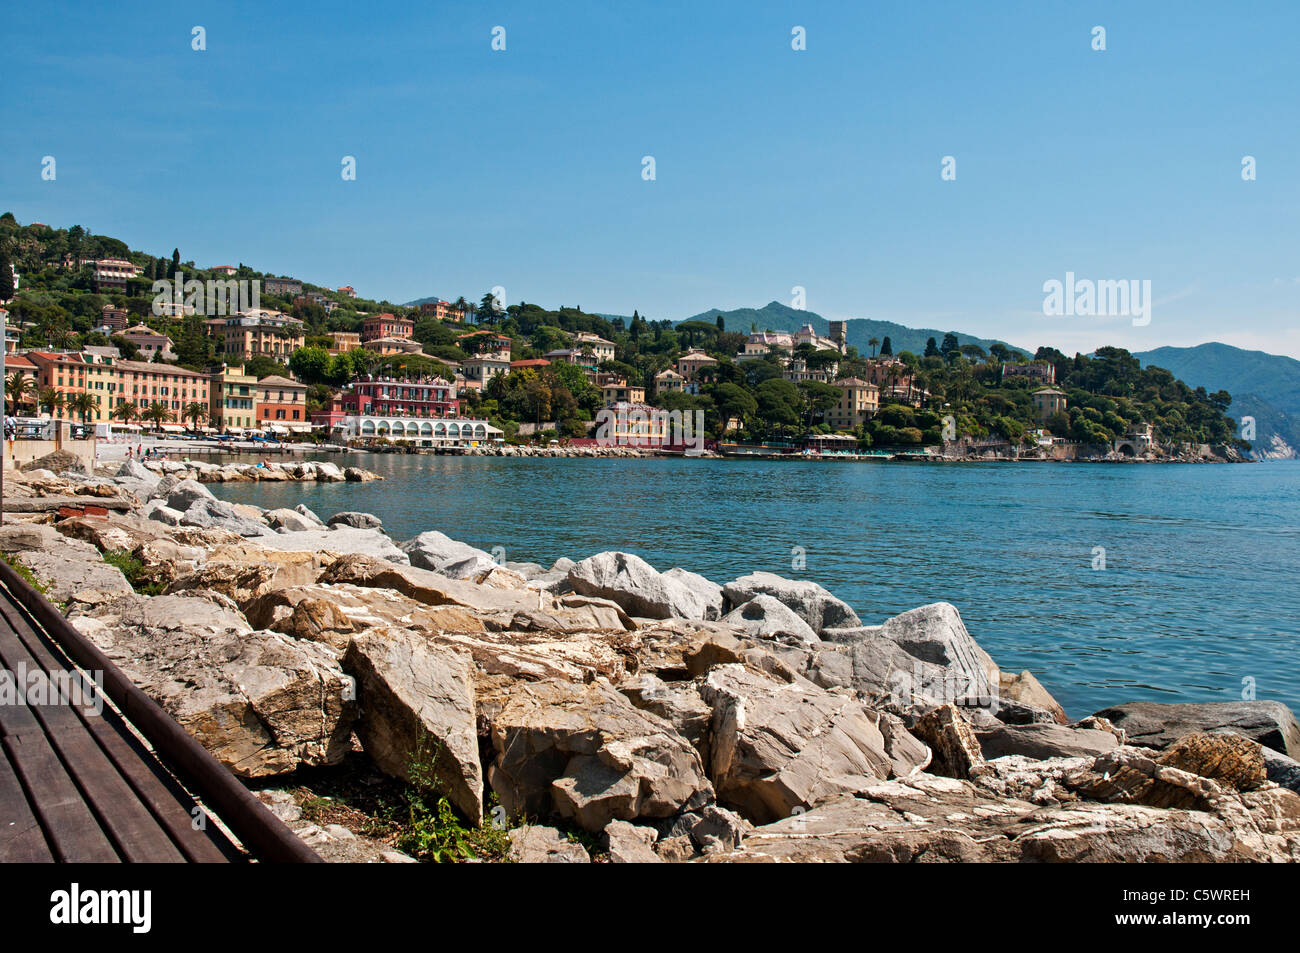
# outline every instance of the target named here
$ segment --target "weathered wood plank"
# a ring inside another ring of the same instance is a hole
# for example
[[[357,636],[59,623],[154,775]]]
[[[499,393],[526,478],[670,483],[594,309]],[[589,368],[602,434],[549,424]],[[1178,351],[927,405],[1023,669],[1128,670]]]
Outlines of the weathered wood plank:
[[[32,811],[25,792],[4,751],[0,747],[0,864],[11,863],[44,863],[53,862],[54,858],[41,828]]]

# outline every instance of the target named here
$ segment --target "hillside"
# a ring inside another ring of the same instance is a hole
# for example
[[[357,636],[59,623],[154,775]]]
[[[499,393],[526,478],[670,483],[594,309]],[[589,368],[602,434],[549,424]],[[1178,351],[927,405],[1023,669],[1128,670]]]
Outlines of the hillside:
[[[805,324],[811,324],[816,332],[826,335],[829,321],[813,311],[794,309],[775,300],[760,309],[745,308],[728,311],[713,309],[683,320],[713,323],[721,313],[727,330],[748,334],[752,329],[793,332]],[[847,343],[866,355],[873,353],[869,342],[873,337],[880,341],[889,336],[894,354],[906,351],[922,355],[929,337],[940,343],[947,332],[935,329],[914,329],[892,322],[855,317],[847,321]],[[961,344],[975,344],[987,351],[992,344],[1001,343],[1011,349],[1031,356],[1033,352],[1009,344],[956,331]]]
[[[1258,456],[1294,459],[1300,456],[1300,360],[1259,351],[1249,351],[1216,342],[1188,348],[1164,347],[1134,355],[1146,366],[1154,365],[1166,369],[1193,387],[1202,386],[1211,391],[1223,389],[1235,396],[1228,412],[1238,420],[1245,416],[1253,416],[1256,421],[1256,438],[1253,442]]]

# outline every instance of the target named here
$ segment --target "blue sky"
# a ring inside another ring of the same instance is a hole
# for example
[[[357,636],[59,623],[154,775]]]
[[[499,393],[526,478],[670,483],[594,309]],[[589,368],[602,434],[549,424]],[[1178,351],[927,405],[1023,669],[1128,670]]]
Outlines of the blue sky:
[[[1111,342],[1134,350],[1215,340],[1300,357],[1300,56],[1300,5],[1285,3],[851,3],[420,3],[132,4],[129,15],[102,3],[11,4],[5,15],[4,121],[0,126],[0,205],[25,222],[83,226],[160,255],[180,251],[201,265],[242,263],[395,302],[433,294],[476,298],[500,284],[510,300],[676,319],[714,307],[758,306],[805,287],[807,307],[828,317],[870,317],[1080,351]],[[1150,279],[1154,301],[1149,326],[1134,327],[1130,318],[1044,317],[1042,283],[1070,272],[1088,279]],[[942,156],[956,157],[956,181],[940,180]],[[341,180],[342,156],[356,156],[357,180]],[[57,180],[41,181],[41,158],[56,157]],[[206,28],[207,51],[191,50],[192,26]],[[1241,180],[1244,155],[1256,157],[1258,180]],[[506,51],[491,50],[493,26],[506,27]],[[1106,27],[1106,51],[1091,50],[1093,26]],[[807,50],[791,50],[793,26],[806,28]],[[644,155],[655,156],[656,180],[642,180]]]

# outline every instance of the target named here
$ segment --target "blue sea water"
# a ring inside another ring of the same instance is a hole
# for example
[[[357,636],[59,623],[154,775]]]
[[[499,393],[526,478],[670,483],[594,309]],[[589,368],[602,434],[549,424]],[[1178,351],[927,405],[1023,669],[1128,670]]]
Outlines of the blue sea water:
[[[636,553],[661,570],[680,565],[721,583],[757,569],[814,580],[844,598],[868,625],[927,602],[946,600],[957,606],[971,632],[1005,670],[1032,670],[1074,717],[1126,700],[1223,701],[1251,697],[1281,700],[1300,712],[1300,464],[1281,462],[1240,465],[911,464],[791,461],[542,459],[369,455],[349,459],[385,475],[387,481],[363,484],[230,484],[214,488],[222,498],[272,507],[306,504],[323,517],[344,509],[380,515],[389,534],[400,541],[432,528],[481,548],[504,547],[506,559],[544,563],[618,548]],[[791,568],[800,547],[807,568]]]

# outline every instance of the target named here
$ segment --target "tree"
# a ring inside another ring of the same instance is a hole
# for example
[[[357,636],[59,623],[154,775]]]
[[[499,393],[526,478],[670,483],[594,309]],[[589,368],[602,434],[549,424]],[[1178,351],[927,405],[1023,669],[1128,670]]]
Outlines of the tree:
[[[725,332],[725,321],[724,317],[721,313],[716,316],[716,327],[718,332],[721,333]]]
[[[38,407],[46,409],[50,416],[54,416],[63,409],[65,399],[62,392],[51,386],[45,386],[38,391]]]
[[[70,411],[79,415],[83,424],[88,422],[90,416],[97,411],[99,404],[98,396],[82,392],[73,395],[66,400],[66,406]]]
[[[178,249],[174,249],[172,255],[171,260],[173,272],[179,269],[180,261],[180,254]]]
[[[876,349],[880,342],[876,337],[871,337],[868,342],[869,345],[872,349],[872,358],[874,359],[876,355]]]
[[[112,408],[110,412],[110,417],[121,421],[128,424],[131,420],[140,418],[140,413],[138,405],[132,401],[127,401]]]
[[[880,347],[880,356],[893,356],[892,342],[889,336],[885,336],[882,341]]]
[[[208,416],[208,407],[204,404],[200,402],[191,402],[185,406],[182,415],[182,419],[192,421],[196,430],[200,420],[205,420]]]
[[[950,362],[954,356],[960,353],[960,347],[957,335],[951,332],[947,332],[944,337],[939,349],[941,355],[946,362]]]
[[[924,351],[923,357],[935,357],[940,356],[940,351],[934,337],[930,337],[927,341]]]
[[[13,272],[8,254],[0,249],[0,302],[8,301],[14,297],[15,292]]]
[[[162,402],[154,401],[145,410],[141,417],[155,424],[155,430],[160,430],[163,424],[174,419],[174,415]]]
[[[31,379],[21,372],[16,372],[5,381],[5,391],[10,404],[10,412],[16,415],[22,405],[28,402],[32,392],[33,387]]]
[[[325,382],[329,376],[331,357],[327,350],[315,347],[302,347],[293,352],[288,361],[289,368],[298,379],[309,384],[313,384]]]

